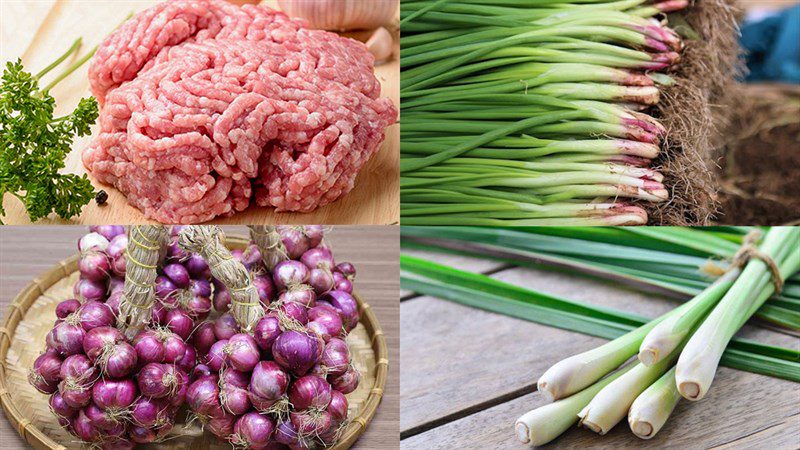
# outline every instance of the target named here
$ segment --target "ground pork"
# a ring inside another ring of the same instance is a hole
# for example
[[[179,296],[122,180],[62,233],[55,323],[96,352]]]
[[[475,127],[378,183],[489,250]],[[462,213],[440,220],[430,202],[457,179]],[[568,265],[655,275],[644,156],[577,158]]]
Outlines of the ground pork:
[[[260,206],[271,206],[280,211],[311,211],[351,191],[358,172],[383,142],[385,128],[397,120],[397,110],[388,99],[379,99],[380,85],[373,73],[373,58],[363,44],[332,33],[304,28],[304,24],[268,8],[253,6],[238,7],[221,0],[176,0],[165,2],[139,13],[104,40],[94,57],[89,70],[90,86],[101,107],[98,135],[82,155],[84,166],[102,182],[114,185],[148,217],[165,223],[197,223],[245,209],[252,199]]]

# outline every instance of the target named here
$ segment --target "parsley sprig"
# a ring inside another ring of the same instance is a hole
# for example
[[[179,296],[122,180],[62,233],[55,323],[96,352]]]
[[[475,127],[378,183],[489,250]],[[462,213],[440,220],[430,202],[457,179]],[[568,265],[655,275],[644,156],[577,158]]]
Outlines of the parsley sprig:
[[[54,118],[55,100],[48,92],[52,87],[83,64],[93,55],[94,50],[73,64],[43,89],[39,89],[39,79],[80,48],[80,38],[69,50],[52,64],[34,76],[24,70],[20,60],[7,62],[0,86],[0,200],[6,192],[14,195],[24,204],[31,221],[36,221],[54,212],[62,218],[69,218],[80,213],[82,207],[94,197],[94,189],[86,175],[67,174],[59,172],[66,166],[64,160],[70,151],[74,137],[80,137],[90,134],[90,127],[98,118],[98,106],[96,100],[91,97],[81,99],[75,110],[68,115]],[[5,215],[1,200],[0,215]]]

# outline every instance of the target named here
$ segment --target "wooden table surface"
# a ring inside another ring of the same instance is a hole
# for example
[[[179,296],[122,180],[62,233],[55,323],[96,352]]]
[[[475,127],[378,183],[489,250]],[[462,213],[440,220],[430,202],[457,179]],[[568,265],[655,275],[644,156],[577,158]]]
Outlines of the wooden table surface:
[[[159,1],[151,0],[1,0],[0,5],[0,60],[5,68],[5,62],[21,57],[26,68],[34,73],[49,64],[67,49],[73,40],[83,36],[82,55],[96,45],[132,12],[138,12]],[[394,224],[399,222],[399,124],[387,128],[386,138],[381,148],[365,166],[358,176],[355,187],[350,193],[335,202],[310,213],[277,213],[271,208],[252,205],[246,210],[229,217],[215,219],[211,223],[226,224],[287,223],[306,224]],[[140,211],[127,203],[125,197],[112,186],[102,185],[90,176],[96,188],[105,190],[109,195],[107,205],[99,206],[92,201],[83,210],[82,214],[68,221],[59,219],[54,213],[37,224],[129,224],[148,223]],[[57,102],[55,116],[72,112],[81,97],[90,96],[86,64],[50,91]],[[375,72],[383,87],[382,95],[391,98],[399,106],[399,40],[396,40],[395,58],[390,62],[376,66]],[[22,203],[9,194],[2,200],[7,214],[1,219],[8,224],[30,224]],[[66,172],[82,174],[86,172],[79,155],[91,140],[89,136],[74,141],[73,150],[66,159]],[[263,4],[275,7],[276,1],[269,0]],[[363,40],[369,37],[361,33],[357,37]]]
[[[448,301],[401,291],[401,414],[401,448],[409,450],[446,449],[525,449],[515,438],[513,424],[519,416],[545,403],[535,389],[536,379],[551,365],[566,357],[594,348],[605,340],[459,305]],[[800,384],[721,367],[708,395],[700,402],[681,401],[665,426],[652,440],[640,440],[630,432],[627,421],[621,422],[604,437],[577,426],[550,444],[550,448],[669,448],[674,449],[723,448],[800,449]],[[494,278],[568,299],[615,308],[654,317],[676,306],[676,301],[651,296],[593,279],[542,270],[525,269],[484,260],[419,251],[403,251],[461,269],[487,274]],[[794,348],[800,348],[799,338],[749,326],[740,334],[762,342]]]
[[[343,226],[334,228],[325,234],[338,260],[354,262],[358,272],[355,287],[370,304],[384,331],[389,351],[389,374],[383,399],[369,427],[352,448],[365,450],[380,449],[397,449],[399,444],[399,314],[398,301],[399,279],[399,227],[369,227]],[[86,232],[84,227],[38,226],[34,227],[0,227],[0,312],[1,317],[5,318],[7,305],[34,277],[51,268],[61,260],[75,253],[77,239]],[[0,450],[22,449],[28,447],[5,418],[4,412],[0,421]],[[243,227],[223,227],[228,234],[247,235],[247,230]]]

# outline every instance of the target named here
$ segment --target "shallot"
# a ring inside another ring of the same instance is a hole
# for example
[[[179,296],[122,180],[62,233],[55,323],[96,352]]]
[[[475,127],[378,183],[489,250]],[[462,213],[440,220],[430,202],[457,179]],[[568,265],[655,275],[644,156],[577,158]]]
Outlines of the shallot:
[[[88,301],[81,306],[77,312],[82,327],[86,332],[94,328],[112,326],[116,320],[113,312],[109,306],[104,303],[96,301]]]
[[[231,443],[235,446],[241,446],[253,449],[264,449],[270,444],[270,440],[275,428],[275,422],[267,416],[254,412],[250,412],[240,417],[235,423],[234,428],[234,432],[230,439]]]
[[[279,365],[272,361],[261,361],[254,368],[250,379],[249,388],[251,395],[256,397],[260,404],[269,403],[268,407],[286,394],[290,379],[289,375]]]
[[[194,413],[211,417],[219,417],[223,412],[219,399],[219,395],[218,378],[214,375],[199,377],[195,382],[190,385],[186,394],[186,399],[189,406]]]
[[[157,398],[172,397],[181,390],[182,386],[188,381],[186,375],[172,365],[155,363],[149,363],[141,369],[138,375],[138,386],[141,394],[151,398]]]
[[[108,256],[104,253],[106,252],[90,250],[83,254],[78,262],[78,268],[82,277],[89,280],[96,281],[102,281],[108,278],[111,269],[111,265]]]
[[[281,333],[275,341],[272,347],[273,356],[276,362],[296,375],[301,376],[305,374],[319,359],[321,352],[319,341],[315,338],[305,333],[292,330],[288,330]]]
[[[254,329],[254,338],[258,346],[263,350],[271,350],[273,343],[281,333],[280,322],[279,318],[269,314],[262,317],[256,325]]]
[[[331,400],[331,387],[329,383],[322,378],[315,375],[305,375],[292,383],[288,396],[290,401],[296,410],[304,410],[312,407],[319,409],[323,409],[327,407]]]
[[[329,375],[328,380],[333,388],[344,394],[348,394],[354,391],[358,386],[360,378],[360,373],[352,366],[341,375],[335,376]]]
[[[65,318],[76,311],[80,308],[81,304],[77,299],[68,299],[58,303],[56,307],[56,316],[61,319]]]
[[[57,392],[50,396],[49,403],[51,411],[59,417],[61,418],[70,419],[76,415],[78,411],[76,408],[73,408],[66,403],[60,393]]]
[[[110,409],[119,410],[124,409],[131,405],[138,395],[136,385],[131,379],[111,380],[113,379],[101,379],[94,384],[91,397],[95,404],[101,409],[105,410]]]
[[[207,354],[212,345],[216,342],[217,338],[214,332],[214,322],[206,321],[197,326],[192,334],[191,339],[192,344],[200,355],[204,355]]]
[[[226,354],[226,362],[236,370],[244,372],[248,372],[252,370],[259,361],[260,357],[260,351],[254,338],[248,334],[242,333],[238,333],[229,339],[224,351]]]
[[[67,356],[80,353],[84,342],[84,337],[86,333],[81,326],[71,323],[66,320],[55,325],[51,331],[47,334],[46,339],[47,347],[53,349],[62,355]]]
[[[79,239],[78,244],[78,249],[82,254],[89,251],[104,251],[107,247],[109,243],[109,239],[100,234],[96,232],[92,232],[85,235]]]
[[[284,290],[291,286],[295,286],[304,284],[308,281],[309,271],[308,267],[299,261],[288,260],[280,263],[274,268],[273,274],[273,280],[277,289]]]

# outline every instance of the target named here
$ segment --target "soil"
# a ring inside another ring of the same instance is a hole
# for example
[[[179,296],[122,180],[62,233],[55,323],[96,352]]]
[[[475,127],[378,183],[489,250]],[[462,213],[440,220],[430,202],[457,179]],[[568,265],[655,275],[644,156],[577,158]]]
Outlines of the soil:
[[[741,87],[741,93],[737,98],[728,134],[729,138],[720,156],[721,189],[719,194],[721,206],[717,219],[719,224],[742,225],[767,225],[800,224],[800,86],[778,85],[751,85]]]

